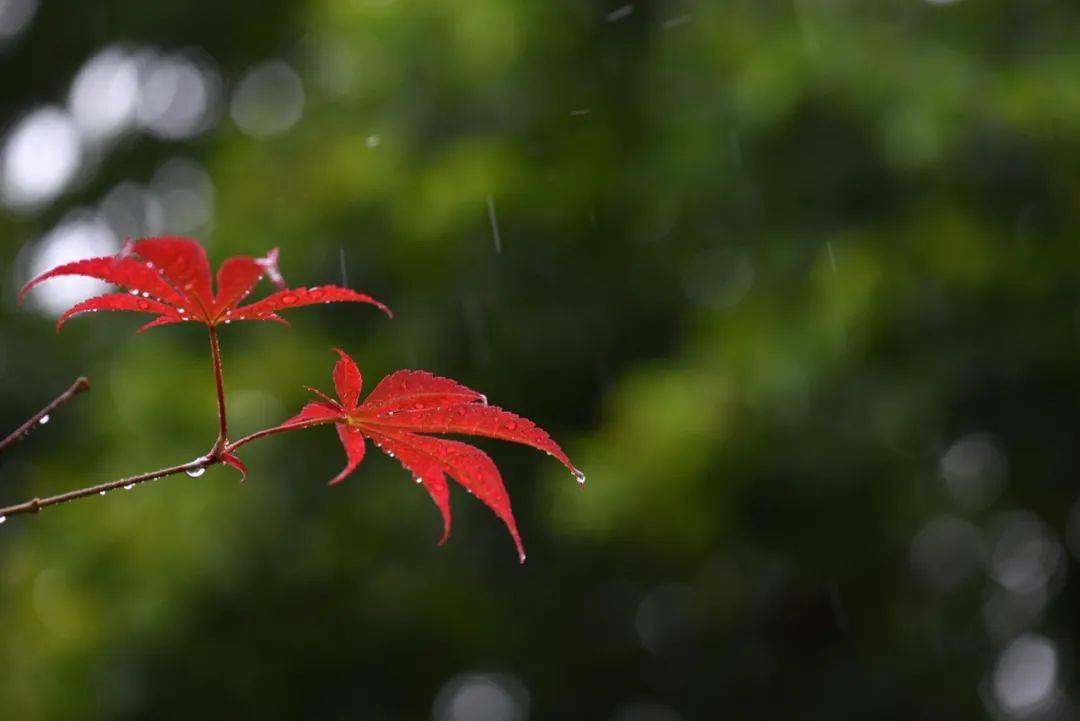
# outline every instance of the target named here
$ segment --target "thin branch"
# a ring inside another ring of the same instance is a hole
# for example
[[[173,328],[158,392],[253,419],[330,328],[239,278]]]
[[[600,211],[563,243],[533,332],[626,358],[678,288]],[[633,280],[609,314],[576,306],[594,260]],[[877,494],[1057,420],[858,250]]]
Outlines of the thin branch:
[[[23,424],[0,442],[0,453],[24,436],[60,407],[82,392],[90,389],[90,381],[85,377],[79,377],[71,386]]]
[[[23,503],[0,509],[0,519],[19,514],[37,513],[43,508],[76,500],[97,494],[103,494],[118,488],[129,487],[156,479],[181,473],[196,474],[219,461],[207,455],[190,462],[122,479],[45,498],[36,498]]]
[[[221,456],[253,441],[278,433],[312,427],[333,422],[333,419],[315,419],[262,430],[251,434],[223,447],[218,453],[209,453],[190,462],[57,495],[45,498],[35,498],[29,501],[0,509],[0,522],[10,516],[31,513],[38,513],[41,509],[112,491],[118,488],[128,488],[141,483],[181,473],[192,475],[198,475],[207,468],[221,463]]]

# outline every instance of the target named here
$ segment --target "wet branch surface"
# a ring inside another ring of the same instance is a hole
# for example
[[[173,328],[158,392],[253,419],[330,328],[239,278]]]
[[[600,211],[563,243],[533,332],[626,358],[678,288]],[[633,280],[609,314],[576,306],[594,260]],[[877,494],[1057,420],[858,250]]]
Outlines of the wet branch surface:
[[[279,433],[322,425],[333,421],[323,419],[319,419],[281,426],[255,432],[223,447],[220,451],[214,451],[189,462],[56,495],[44,498],[34,498],[28,501],[0,509],[0,522],[11,516],[40,512],[44,508],[62,504],[96,495],[102,495],[120,488],[130,488],[139,484],[182,473],[194,476],[200,475],[208,468],[223,462],[222,456],[231,453],[236,449],[253,441]]]
[[[72,385],[0,442],[0,453],[24,437],[53,413],[80,393],[91,389],[90,381],[85,377],[79,377]]]

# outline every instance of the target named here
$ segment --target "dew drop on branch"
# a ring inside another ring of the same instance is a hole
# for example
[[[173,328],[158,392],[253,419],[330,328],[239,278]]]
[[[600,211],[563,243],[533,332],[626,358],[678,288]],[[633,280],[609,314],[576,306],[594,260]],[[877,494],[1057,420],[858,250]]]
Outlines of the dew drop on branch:
[[[128,484],[124,486],[123,487],[125,491],[129,491],[133,489],[135,484]]]
[[[43,416],[39,419],[39,424],[43,425],[48,423],[51,417],[47,414]]]
[[[185,471],[188,476],[194,478],[200,477],[204,474],[206,469],[205,466],[197,466],[199,467],[192,468]]]
[[[6,516],[0,516],[0,524],[2,524],[7,521]]]

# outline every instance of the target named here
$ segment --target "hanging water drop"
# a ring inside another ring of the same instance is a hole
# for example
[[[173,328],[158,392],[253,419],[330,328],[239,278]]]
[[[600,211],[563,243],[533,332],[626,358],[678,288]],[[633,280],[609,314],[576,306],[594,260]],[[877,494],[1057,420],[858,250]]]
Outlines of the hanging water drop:
[[[100,491],[99,491],[98,495],[101,496],[105,496],[107,492],[104,490]]]
[[[136,484],[128,484],[124,486],[123,487],[125,491],[129,491],[133,489],[135,485]]]
[[[572,472],[573,475],[577,480],[579,484],[584,485],[586,480],[585,474],[581,471],[577,469],[573,469]]]
[[[186,473],[189,477],[196,478],[204,474],[206,469],[205,466],[200,466],[187,470]]]
[[[39,419],[39,424],[43,425],[48,423],[51,417],[47,414],[43,416]]]
[[[7,521],[6,516],[0,516],[0,524],[2,524]]]

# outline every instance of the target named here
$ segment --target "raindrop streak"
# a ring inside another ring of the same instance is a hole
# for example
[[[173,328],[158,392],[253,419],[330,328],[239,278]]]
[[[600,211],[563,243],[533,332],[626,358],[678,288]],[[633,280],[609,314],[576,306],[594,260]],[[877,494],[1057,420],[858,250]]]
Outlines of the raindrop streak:
[[[495,250],[497,254],[501,254],[501,239],[497,219],[493,197],[489,192],[486,199],[489,218],[494,237]]]
[[[573,477],[575,477],[579,484],[584,485],[586,481],[586,477],[584,473],[577,469],[572,470]]]
[[[687,23],[691,20],[691,14],[682,14],[667,20],[663,22],[662,27],[666,30],[681,26]]]
[[[204,474],[206,469],[204,465],[185,471],[188,476],[194,478],[198,477]]]
[[[48,423],[51,417],[47,414],[43,416],[39,419],[39,424],[43,425]]]

